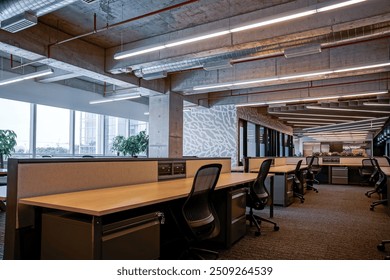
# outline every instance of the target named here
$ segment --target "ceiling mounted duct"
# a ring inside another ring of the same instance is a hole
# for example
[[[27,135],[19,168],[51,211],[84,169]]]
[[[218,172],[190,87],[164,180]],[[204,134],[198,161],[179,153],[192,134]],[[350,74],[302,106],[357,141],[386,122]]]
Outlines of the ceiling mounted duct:
[[[0,28],[7,31],[14,33],[20,31],[36,24],[38,17],[44,15],[68,5],[73,3],[77,1],[77,0],[33,0],[2,0],[0,3]]]
[[[37,17],[33,14],[29,12],[25,12],[22,14],[20,14],[0,22],[0,28],[9,32],[14,33],[22,30],[28,28],[37,24]]]
[[[145,74],[141,77],[145,80],[152,80],[156,79],[165,78],[167,77],[167,72],[165,71],[160,71],[162,72],[158,72]]]
[[[321,53],[321,45],[319,44],[312,44],[310,45],[305,45],[296,47],[292,47],[284,50],[284,55],[286,58],[290,58],[303,56],[313,54]]]

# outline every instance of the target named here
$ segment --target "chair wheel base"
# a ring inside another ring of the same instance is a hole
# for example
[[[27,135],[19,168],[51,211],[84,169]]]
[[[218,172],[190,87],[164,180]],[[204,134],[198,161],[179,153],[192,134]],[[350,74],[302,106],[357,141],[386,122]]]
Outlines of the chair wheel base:
[[[374,211],[374,207],[372,205],[370,208],[371,211]]]
[[[385,245],[382,243],[377,245],[377,249],[380,251],[385,251]]]
[[[279,229],[279,226],[275,225],[274,227],[274,231],[279,231],[280,227]]]

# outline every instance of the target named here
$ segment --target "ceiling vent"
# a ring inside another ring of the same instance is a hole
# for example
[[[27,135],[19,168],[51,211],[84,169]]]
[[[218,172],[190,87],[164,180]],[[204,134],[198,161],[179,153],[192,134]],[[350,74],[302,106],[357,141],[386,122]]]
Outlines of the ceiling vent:
[[[37,24],[37,16],[29,12],[25,12],[22,14],[20,14],[5,20],[1,21],[1,26],[0,28],[9,32],[14,33],[22,30],[28,28]]]

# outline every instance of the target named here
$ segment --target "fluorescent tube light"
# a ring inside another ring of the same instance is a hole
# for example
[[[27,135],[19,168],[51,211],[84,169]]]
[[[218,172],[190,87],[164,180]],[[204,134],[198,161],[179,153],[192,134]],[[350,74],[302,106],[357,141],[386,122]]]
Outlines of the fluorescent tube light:
[[[111,102],[125,100],[140,98],[141,96],[139,93],[138,95],[126,96],[110,97],[97,100],[91,101],[90,100],[89,104],[97,104]]]
[[[278,76],[271,78],[262,79],[254,80],[250,80],[227,83],[215,84],[210,85],[198,86],[193,87],[194,91],[200,90],[217,88],[222,87],[228,87],[240,85],[246,85],[256,83],[260,83],[279,80],[287,80],[291,79],[291,80],[299,78],[312,77],[319,76],[336,73],[368,69],[390,66],[390,62],[386,62],[382,63],[374,64],[369,65],[357,66],[346,68],[337,69],[321,71],[315,72],[305,73],[294,75]]]
[[[339,3],[334,4],[332,5],[328,5],[317,9],[317,12],[323,12],[331,10],[336,9],[347,6],[362,2],[367,1],[365,0],[348,0],[350,1],[346,1]]]
[[[384,104],[384,103],[367,102],[366,102],[364,102],[363,105],[368,106],[376,106],[385,107],[389,107],[390,105],[389,103]]]
[[[283,13],[275,16],[269,17],[261,21],[248,24],[221,31],[217,31],[209,34],[192,37],[161,44],[157,46],[146,47],[146,48],[139,50],[130,50],[121,52],[114,55],[114,59],[121,59],[134,56],[151,52],[167,48],[178,46],[185,44],[229,34],[246,30],[274,24],[308,16],[318,13],[335,9],[355,4],[367,0],[351,0],[338,3],[334,3],[326,6],[327,3],[320,5],[314,5],[305,9],[301,9],[293,11],[287,13]]]
[[[390,114],[390,112],[381,111],[363,110],[356,109],[342,108],[331,108],[315,106],[306,106],[307,109],[322,110],[339,111],[350,111],[354,112],[371,113],[375,113]]]
[[[203,35],[191,38],[178,41],[170,43],[163,45],[167,48],[177,46],[194,42],[203,40],[220,36],[225,35],[230,33],[230,31],[229,30],[225,30],[223,31],[217,32],[205,35]]]
[[[259,27],[273,24],[291,20],[311,15],[316,13],[317,11],[316,9],[312,9],[310,10],[296,13],[282,16],[278,16],[277,18],[274,18],[243,26],[231,29],[230,31],[233,33]]]
[[[158,46],[151,47],[136,51],[135,50],[131,50],[118,53],[114,55],[114,59],[118,60],[121,59],[122,59],[147,53],[163,49],[166,47],[164,45],[160,45]]]
[[[43,76],[52,74],[54,71],[51,69],[48,69],[44,70],[28,74],[15,77],[9,79],[3,80],[0,81],[0,86],[3,85],[14,83],[21,81],[35,78]]]
[[[292,99],[280,100],[268,101],[251,103],[241,104],[237,104],[236,107],[261,106],[260,105],[282,104],[287,103],[301,102],[312,101],[329,100],[342,98],[359,97],[377,95],[383,94],[387,94],[389,92],[387,91],[381,91],[379,92],[375,92],[361,93],[353,94],[337,95],[331,96],[311,97],[307,97]]]

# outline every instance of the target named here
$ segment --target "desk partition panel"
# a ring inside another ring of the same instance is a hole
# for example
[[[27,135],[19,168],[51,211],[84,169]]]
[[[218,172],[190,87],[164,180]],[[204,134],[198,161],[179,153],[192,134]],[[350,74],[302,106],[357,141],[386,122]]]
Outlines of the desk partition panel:
[[[119,158],[83,158],[63,159],[59,158],[41,159],[8,159],[8,178],[6,223],[4,259],[20,259],[29,258],[27,251],[32,239],[27,237],[34,234],[34,212],[32,207],[18,203],[19,199],[30,197],[113,187],[118,186],[131,185],[154,182],[158,182],[158,161],[175,160],[163,158],[155,159],[145,158],[147,159]],[[205,159],[195,158],[186,160],[187,168],[186,177],[193,177],[200,166],[210,163],[223,163],[222,173],[231,172],[231,158],[225,158]]]

